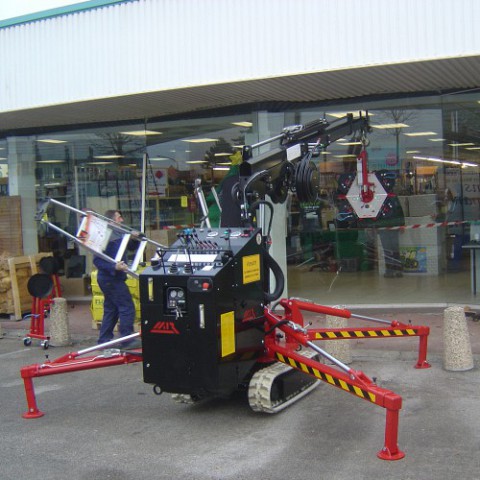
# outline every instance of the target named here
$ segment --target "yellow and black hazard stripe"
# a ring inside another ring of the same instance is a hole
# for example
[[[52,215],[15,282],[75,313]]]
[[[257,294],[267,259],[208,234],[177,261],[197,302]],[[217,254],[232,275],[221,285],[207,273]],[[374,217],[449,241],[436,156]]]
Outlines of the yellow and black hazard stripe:
[[[347,330],[337,331],[315,332],[315,339],[332,339],[355,338],[368,338],[389,337],[412,336],[418,336],[418,329],[399,329],[389,330],[383,329],[381,330]]]
[[[338,387],[361,398],[376,404],[376,395],[373,393],[347,382],[346,381],[332,376],[332,375],[322,372],[315,368],[298,361],[292,358],[276,352],[275,355],[279,361],[313,376],[325,382]]]

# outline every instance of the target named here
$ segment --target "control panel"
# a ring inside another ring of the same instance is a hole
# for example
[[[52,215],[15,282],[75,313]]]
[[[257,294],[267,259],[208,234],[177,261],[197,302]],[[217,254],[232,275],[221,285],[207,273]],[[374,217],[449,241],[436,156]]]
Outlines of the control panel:
[[[258,229],[240,229],[222,228],[218,229],[208,228],[186,229],[178,234],[178,239],[168,250],[157,251],[157,255],[150,260],[154,270],[162,270],[164,274],[187,275],[200,271],[207,272],[221,268],[232,258],[254,237],[256,243],[259,247],[262,242],[262,237]]]

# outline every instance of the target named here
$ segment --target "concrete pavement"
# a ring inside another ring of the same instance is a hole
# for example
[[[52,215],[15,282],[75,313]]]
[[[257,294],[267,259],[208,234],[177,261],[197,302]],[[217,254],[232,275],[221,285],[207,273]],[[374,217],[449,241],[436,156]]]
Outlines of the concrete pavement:
[[[141,363],[34,379],[39,408],[46,413],[41,419],[26,420],[21,417],[26,408],[24,389],[19,371],[22,366],[43,361],[46,354],[54,359],[71,350],[78,350],[95,342],[97,332],[85,326],[73,326],[74,347],[57,347],[44,351],[37,345],[23,347],[21,325],[2,322],[5,335],[0,341],[2,420],[0,424],[0,479],[102,480],[185,479],[205,480],[256,478],[278,480],[315,478],[332,480],[374,478],[412,480],[480,479],[480,385],[478,345],[480,322],[469,322],[476,368],[467,372],[447,372],[442,367],[440,312],[426,312],[432,331],[428,358],[433,368],[422,370],[414,369],[418,339],[373,340],[353,344],[351,367],[377,379],[377,384],[403,396],[403,407],[400,413],[399,447],[407,454],[404,459],[393,462],[378,460],[376,454],[384,445],[385,410],[323,383],[310,395],[277,415],[255,414],[241,394],[230,400],[212,400],[191,406],[174,403],[168,394],[155,396],[150,385],[143,383]],[[77,323],[84,308],[75,306],[70,323]],[[395,315],[409,315],[416,320],[420,314],[409,312]]]

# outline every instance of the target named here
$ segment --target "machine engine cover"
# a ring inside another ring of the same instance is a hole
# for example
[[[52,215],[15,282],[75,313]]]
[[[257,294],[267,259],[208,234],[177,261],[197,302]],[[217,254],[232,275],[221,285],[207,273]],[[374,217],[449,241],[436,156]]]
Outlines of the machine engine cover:
[[[178,240],[163,257],[163,263],[146,269],[140,274],[140,296],[141,308],[144,381],[155,385],[165,392],[191,395],[197,398],[208,395],[223,396],[229,395],[248,379],[257,357],[263,353],[263,310],[265,292],[264,251],[261,234],[258,229],[197,229],[185,246],[185,241]]]

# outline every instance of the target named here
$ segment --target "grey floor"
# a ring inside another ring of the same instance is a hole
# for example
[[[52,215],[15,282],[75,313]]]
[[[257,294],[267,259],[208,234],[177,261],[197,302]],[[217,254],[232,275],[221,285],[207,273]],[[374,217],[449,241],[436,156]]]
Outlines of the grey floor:
[[[376,271],[350,272],[326,272],[315,269],[311,271],[308,263],[302,266],[288,266],[288,295],[292,297],[302,297],[325,305],[344,305],[351,306],[355,305],[382,306],[423,306],[455,304],[474,306],[480,304],[480,292],[474,295],[471,290],[470,272],[467,268],[457,272],[450,272],[438,275],[404,274],[403,278],[385,278]]]

